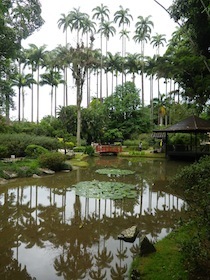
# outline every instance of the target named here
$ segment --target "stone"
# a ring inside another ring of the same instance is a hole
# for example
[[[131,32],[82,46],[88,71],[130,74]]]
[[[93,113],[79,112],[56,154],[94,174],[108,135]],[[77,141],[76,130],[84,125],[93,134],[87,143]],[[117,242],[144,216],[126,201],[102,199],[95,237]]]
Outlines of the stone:
[[[36,178],[40,178],[42,177],[36,174],[32,174],[34,175],[31,177]]]
[[[156,248],[154,246],[149,240],[146,236],[145,236],[141,238],[140,243],[140,256],[145,256],[151,253],[156,252]]]
[[[8,180],[4,179],[5,178],[0,178],[0,185],[3,185],[8,183]]]
[[[40,171],[45,174],[50,175],[55,174],[55,171],[45,168],[39,168]]]
[[[3,170],[4,175],[9,179],[13,179],[18,177],[18,174],[14,172],[7,171]]]
[[[120,235],[118,235],[118,239],[124,240],[124,241],[133,243],[135,240],[137,236],[139,231],[138,230],[136,225],[134,226],[133,226],[129,228],[122,231]]]

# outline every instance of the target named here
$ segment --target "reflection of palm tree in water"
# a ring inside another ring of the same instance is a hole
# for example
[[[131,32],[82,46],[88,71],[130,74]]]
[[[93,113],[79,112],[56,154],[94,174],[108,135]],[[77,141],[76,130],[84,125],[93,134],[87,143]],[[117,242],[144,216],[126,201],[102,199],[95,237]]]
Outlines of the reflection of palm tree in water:
[[[69,247],[67,244],[63,245],[65,249],[62,254],[56,259],[54,263],[54,267],[57,272],[58,277],[59,276],[63,275],[64,279],[70,279],[74,280],[83,279],[86,274],[86,270],[91,268],[93,264],[92,263],[92,259],[91,255],[87,250],[85,244],[81,244],[78,234],[74,233],[69,241]],[[80,198],[77,194],[75,197],[74,210],[74,217],[71,221],[72,225],[76,226],[77,229],[79,229],[82,223],[81,214],[81,203]],[[66,249],[66,254],[65,252]]]
[[[125,279],[126,274],[127,270],[127,265],[122,265],[122,261],[126,259],[127,257],[126,252],[127,254],[127,248],[123,249],[123,242],[125,241],[119,240],[120,244],[120,249],[116,251],[118,252],[117,255],[116,255],[119,261],[119,266],[117,262],[115,265],[115,269],[113,266],[111,269],[111,273],[112,279]]]
[[[91,268],[93,264],[92,263],[92,259],[86,249],[82,249],[80,244],[78,244],[75,240],[75,244],[70,243],[70,245],[66,254],[66,257],[64,254],[59,256],[59,258],[56,258],[54,263],[54,267],[57,272],[56,274],[59,276],[63,276],[66,280],[70,279],[73,280],[84,279],[84,278],[86,274],[86,270]]]

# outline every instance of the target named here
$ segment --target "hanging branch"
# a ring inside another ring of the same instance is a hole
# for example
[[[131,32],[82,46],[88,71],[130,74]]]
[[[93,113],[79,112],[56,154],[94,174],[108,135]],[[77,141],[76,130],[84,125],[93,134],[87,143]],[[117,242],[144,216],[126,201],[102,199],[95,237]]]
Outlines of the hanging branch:
[[[172,18],[172,17],[169,11],[160,3],[156,0],[153,1],[155,2],[169,14],[170,18]],[[207,69],[210,74],[210,68],[206,60],[203,56],[202,54],[199,55],[203,57],[203,62]],[[200,0],[201,3],[209,18],[210,18],[210,15],[208,10],[203,1],[204,0]],[[189,35],[189,39],[193,47],[195,47],[195,45],[190,35],[191,34],[187,34]],[[184,28],[184,26],[177,21],[175,21],[179,26],[180,28]]]

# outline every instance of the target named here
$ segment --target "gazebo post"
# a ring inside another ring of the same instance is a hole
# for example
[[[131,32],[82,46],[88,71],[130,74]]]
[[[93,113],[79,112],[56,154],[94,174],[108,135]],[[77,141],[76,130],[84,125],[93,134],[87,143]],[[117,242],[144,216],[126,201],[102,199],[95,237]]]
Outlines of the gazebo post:
[[[166,143],[165,150],[165,157],[168,157],[168,134],[166,131],[166,135],[165,139]]]

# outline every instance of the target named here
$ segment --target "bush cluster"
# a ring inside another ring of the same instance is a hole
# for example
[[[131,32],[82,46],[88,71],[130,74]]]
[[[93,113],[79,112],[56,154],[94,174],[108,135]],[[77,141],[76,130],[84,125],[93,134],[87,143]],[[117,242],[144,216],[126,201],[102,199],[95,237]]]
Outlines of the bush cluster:
[[[33,145],[28,145],[25,150],[25,153],[27,157],[32,158],[37,158],[42,154],[47,153],[48,151],[47,149],[41,146],[32,144]]]
[[[40,136],[30,135],[23,133],[15,133],[11,134],[0,134],[0,141],[1,145],[0,152],[0,158],[9,157],[14,154],[17,157],[22,157],[26,156],[26,150],[27,146],[32,145],[37,145],[41,146],[46,149],[51,151],[53,150],[57,150],[59,146],[58,140],[54,138],[44,136]]]
[[[185,200],[188,206],[188,210],[191,216],[190,223],[192,227],[192,231],[189,235],[189,239],[183,240],[182,246],[182,250],[188,270],[192,277],[191,279],[195,279],[193,277],[198,275],[202,278],[195,278],[198,279],[206,279],[207,275],[210,275],[210,204],[210,156],[206,156],[201,158],[198,162],[184,168],[178,174],[173,180],[170,186],[177,190],[179,186],[184,194]]]
[[[54,171],[58,171],[66,169],[72,169],[64,162],[66,161],[66,157],[65,155],[60,153],[61,152],[49,152],[47,153],[41,154],[38,158],[38,160],[40,167],[47,168],[48,168]]]

